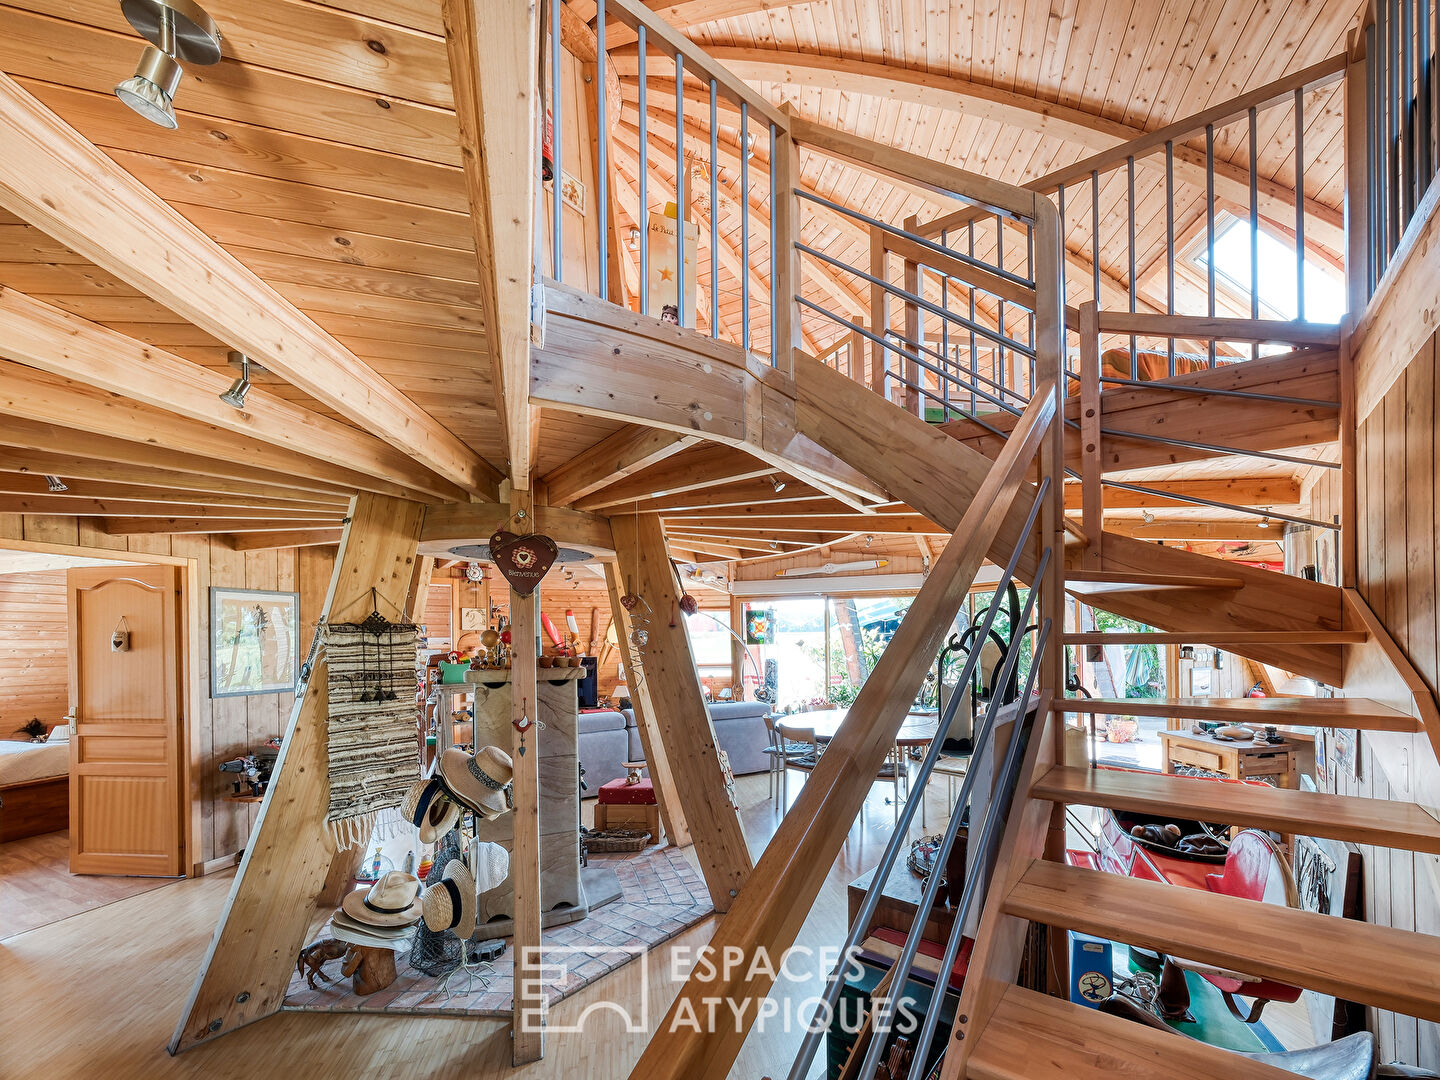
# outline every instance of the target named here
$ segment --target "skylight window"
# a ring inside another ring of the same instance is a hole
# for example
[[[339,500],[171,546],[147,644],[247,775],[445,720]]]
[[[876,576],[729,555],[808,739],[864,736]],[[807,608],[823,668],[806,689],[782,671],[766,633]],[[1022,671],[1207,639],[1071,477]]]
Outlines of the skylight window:
[[[1280,239],[1262,227],[1258,230],[1259,310],[1261,318],[1288,320],[1297,318],[1297,277],[1294,245],[1287,239]],[[1248,220],[1224,214],[1217,222],[1215,246],[1216,289],[1224,289],[1248,312],[1251,300],[1251,228]],[[1343,278],[1331,267],[1307,255],[1305,262],[1305,319],[1311,322],[1337,324],[1344,314],[1348,303]],[[1209,259],[1204,235],[1190,254],[1191,263],[1208,276]]]

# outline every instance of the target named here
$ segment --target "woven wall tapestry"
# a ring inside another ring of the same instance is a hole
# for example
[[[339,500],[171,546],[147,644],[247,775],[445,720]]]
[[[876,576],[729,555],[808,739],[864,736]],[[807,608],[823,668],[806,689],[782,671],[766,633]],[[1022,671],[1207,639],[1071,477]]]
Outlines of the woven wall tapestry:
[[[372,627],[353,624],[328,624],[324,630],[328,670],[328,748],[329,802],[326,825],[338,849],[366,843],[384,811],[396,812],[408,787],[418,776],[415,706],[417,626],[387,624],[377,635]]]

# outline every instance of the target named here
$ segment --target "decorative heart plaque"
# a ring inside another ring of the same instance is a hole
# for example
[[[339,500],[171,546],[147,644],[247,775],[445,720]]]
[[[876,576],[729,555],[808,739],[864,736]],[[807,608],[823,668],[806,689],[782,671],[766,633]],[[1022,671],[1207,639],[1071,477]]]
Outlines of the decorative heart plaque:
[[[620,599],[622,606],[628,611],[633,612],[640,603],[640,597],[633,593],[625,593]]]
[[[498,569],[516,595],[523,598],[531,595],[557,558],[559,549],[552,539],[543,535],[519,535],[500,529],[490,539],[490,552]]]

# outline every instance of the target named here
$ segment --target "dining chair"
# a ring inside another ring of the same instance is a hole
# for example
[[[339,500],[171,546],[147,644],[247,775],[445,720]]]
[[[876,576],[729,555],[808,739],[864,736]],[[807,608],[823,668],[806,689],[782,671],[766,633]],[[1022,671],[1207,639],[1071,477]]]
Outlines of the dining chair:
[[[779,776],[781,789],[780,804],[782,811],[788,807],[788,772],[793,769],[807,774],[813,772],[823,751],[823,746],[816,736],[815,729],[792,726],[767,718],[767,724],[772,726],[776,738],[777,754],[771,759],[780,762]]]

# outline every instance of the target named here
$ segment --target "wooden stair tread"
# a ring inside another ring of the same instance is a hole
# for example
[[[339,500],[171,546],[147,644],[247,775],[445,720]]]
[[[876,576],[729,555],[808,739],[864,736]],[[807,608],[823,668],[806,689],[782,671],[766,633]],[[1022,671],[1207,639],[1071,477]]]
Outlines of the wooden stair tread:
[[[1368,632],[1363,630],[1296,630],[1208,631],[1198,630],[1183,632],[1073,632],[1064,634],[1064,643],[1068,645],[1097,644],[1179,644],[1192,643],[1221,645],[1230,644],[1262,645],[1268,643],[1278,645],[1303,644],[1328,645],[1361,644],[1369,640]]]
[[[1144,813],[1155,813],[1272,830],[1285,833],[1322,836],[1343,841],[1440,855],[1440,821],[1414,803],[1242,784],[1233,784],[1171,775],[1061,766],[1052,769],[1034,784],[1030,793],[1033,798]]]
[[[1191,575],[1136,573],[1124,571],[1105,571],[1076,570],[1065,573],[1065,589],[1072,593],[1090,595],[1127,591],[1183,589],[1241,589],[1245,582],[1239,577],[1215,575]]]
[[[1053,926],[1073,929],[1333,995],[1428,1020],[1440,1021],[1440,981],[1440,938],[1347,919],[1035,859],[1004,900],[1006,912]]]
[[[1179,697],[1158,699],[1068,698],[1056,705],[1064,712],[1112,714],[1297,726],[1329,727],[1410,732],[1420,731],[1420,721],[1402,710],[1365,698],[1270,697],[1260,698],[1224,698]]]
[[[968,1061],[967,1075],[976,1080],[1115,1080],[1116,1076],[1136,1080],[1292,1080],[1296,1074],[1209,1045],[1016,986],[1008,987],[976,1042]]]

